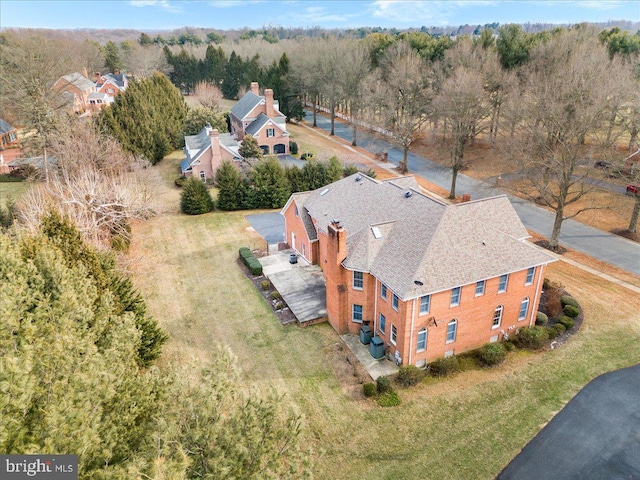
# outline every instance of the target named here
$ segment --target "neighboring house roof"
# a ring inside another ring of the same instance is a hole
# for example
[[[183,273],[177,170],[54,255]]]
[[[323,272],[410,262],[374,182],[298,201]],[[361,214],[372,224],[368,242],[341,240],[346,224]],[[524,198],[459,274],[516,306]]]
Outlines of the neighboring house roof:
[[[206,126],[196,135],[185,136],[185,145],[184,150],[186,157],[181,163],[182,172],[188,170],[202,155],[206,151],[211,148],[211,140],[209,134],[212,127]],[[221,133],[219,136],[219,142],[222,148],[226,150],[239,159],[243,157],[238,153],[239,143],[228,133]]]
[[[43,168],[45,164],[44,157],[40,156],[39,157],[17,158],[6,164],[11,167],[31,166],[35,168]],[[48,157],[47,159],[49,164],[53,165],[57,163],[57,159],[54,157]]]
[[[0,118],[0,134],[5,134],[10,132],[16,130],[16,128],[12,126],[4,120]]]
[[[507,198],[502,196],[475,202],[471,206],[446,205],[422,194],[417,188],[404,188],[412,182],[408,177],[386,181],[376,181],[362,174],[356,174],[309,193],[302,203],[321,231],[326,232],[331,221],[339,220],[347,235],[347,256],[343,263],[345,268],[370,272],[401,298],[405,300],[490,278],[554,261],[554,257],[521,240],[526,232]]]
[[[269,117],[265,113],[260,113],[256,119],[246,128],[245,132],[246,134],[255,135],[263,128],[269,124],[275,126],[284,133],[286,133],[286,130],[282,128],[282,126]]]
[[[111,97],[105,93],[99,92],[91,92],[87,97],[88,100],[98,100],[108,101]]]
[[[95,88],[95,84],[80,73],[76,72],[60,77],[70,84],[75,86],[82,91],[87,91],[91,90]]]
[[[263,102],[265,97],[256,95],[252,92],[247,92],[233,107],[230,112],[238,118],[242,120],[258,105],[259,105],[262,100]]]
[[[121,74],[116,74],[110,73],[103,76],[109,80],[119,88],[122,90],[126,87],[126,81],[125,75]]]

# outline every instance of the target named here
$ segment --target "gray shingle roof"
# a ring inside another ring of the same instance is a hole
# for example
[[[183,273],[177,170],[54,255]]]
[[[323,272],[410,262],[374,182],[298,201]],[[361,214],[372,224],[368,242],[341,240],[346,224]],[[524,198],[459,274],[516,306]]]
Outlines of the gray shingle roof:
[[[0,134],[5,134],[14,130],[16,130],[16,128],[12,126],[4,120],[0,118]]]
[[[254,135],[262,129],[271,119],[264,113],[260,113],[256,119],[246,128],[245,133],[247,134]]]
[[[80,73],[74,71],[74,73],[62,76],[62,78],[69,83],[74,85],[82,91],[90,90],[95,88],[95,84]]]
[[[206,126],[197,134],[184,137],[185,141],[184,151],[186,158],[181,161],[181,167],[182,171],[186,171],[211,145],[211,140],[209,134],[210,128]],[[228,133],[219,133],[219,141],[221,146],[234,155],[234,157],[242,158],[238,152],[239,143]]]
[[[550,255],[523,241],[525,230],[507,198],[503,196],[472,203],[470,207],[466,205],[446,205],[422,194],[415,188],[404,188],[412,182],[407,178],[378,182],[364,175],[356,174],[309,193],[303,202],[311,217],[316,220],[318,228],[325,233],[331,220],[339,220],[347,233],[347,258],[342,262],[346,268],[370,272],[400,297],[405,299],[436,292],[554,261]],[[422,282],[422,286],[416,287],[415,280]],[[378,227],[375,236],[372,226]]]
[[[265,97],[256,95],[252,92],[247,92],[233,107],[231,110],[231,113],[240,119],[244,119],[260,102]]]

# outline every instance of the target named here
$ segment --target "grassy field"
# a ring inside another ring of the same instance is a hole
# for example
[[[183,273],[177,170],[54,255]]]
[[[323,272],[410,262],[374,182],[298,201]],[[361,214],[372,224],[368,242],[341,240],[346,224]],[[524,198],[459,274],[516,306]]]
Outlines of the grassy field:
[[[7,198],[11,198],[16,201],[22,196],[24,192],[31,188],[31,183],[27,182],[0,182],[0,205],[4,205]]]
[[[163,362],[211,358],[218,343],[232,350],[248,384],[264,390],[275,387],[304,418],[303,444],[312,447],[317,457],[315,469],[318,478],[351,479],[377,478],[382,479],[489,479],[494,477],[519,451],[589,380],[605,372],[640,362],[640,335],[639,296],[560,261],[549,267],[548,277],[561,283],[581,301],[587,315],[582,329],[567,345],[540,354],[520,353],[510,356],[507,362],[496,369],[466,372],[445,380],[431,379],[410,390],[399,390],[403,403],[397,407],[384,409],[366,400],[356,400],[346,394],[329,360],[331,349],[340,339],[326,323],[303,329],[293,326],[283,328],[251,283],[242,274],[236,262],[238,247],[245,245],[254,248],[264,243],[249,227],[241,212],[217,212],[195,217],[177,214],[178,191],[170,186],[180,155],[175,155],[155,167],[167,184],[157,189],[165,208],[160,216],[135,226],[131,255],[135,283],[148,301],[150,311],[170,334]]]

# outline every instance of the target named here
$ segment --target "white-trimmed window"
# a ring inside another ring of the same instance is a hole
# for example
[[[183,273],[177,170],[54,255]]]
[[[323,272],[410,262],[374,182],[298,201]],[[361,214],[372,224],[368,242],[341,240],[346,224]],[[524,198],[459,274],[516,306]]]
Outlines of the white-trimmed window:
[[[456,287],[452,289],[451,294],[451,298],[450,305],[451,307],[459,305],[460,301],[461,287]]]
[[[417,352],[421,352],[426,350],[427,338],[427,328],[423,328],[419,330],[417,340]]]
[[[492,325],[492,329],[499,328],[500,326],[504,308],[501,304],[494,311]]]
[[[475,296],[480,296],[484,295],[485,291],[485,287],[486,281],[484,280],[480,280],[482,281],[478,281],[476,284]]]
[[[455,341],[457,332],[457,319],[452,319],[448,324],[447,328],[447,332],[446,343],[451,343]]]
[[[380,293],[381,298],[385,300],[387,299],[387,287],[385,284],[381,284],[381,288]]]
[[[353,274],[353,288],[358,290],[362,290],[363,289],[364,279],[363,272],[354,271]]]
[[[199,174],[200,178],[202,182],[206,182],[206,175],[204,171],[200,171]]]
[[[506,292],[507,288],[508,279],[509,275],[505,274],[500,276],[498,291],[498,293],[502,293]]]
[[[421,297],[420,298],[420,315],[429,313],[430,309],[430,295],[425,295]]]
[[[275,129],[271,128],[267,128],[269,129],[266,129],[266,135],[268,138],[271,137],[275,137]]]
[[[298,206],[294,204],[295,210],[295,216],[298,217],[299,215],[299,213]]]
[[[391,327],[391,335],[390,339],[392,344],[396,345],[397,339],[397,330],[396,326],[392,324]]]
[[[363,309],[362,305],[353,304],[352,307],[352,321],[358,323],[362,323],[363,317]]]
[[[398,310],[399,300],[398,296],[394,293],[392,299],[392,305],[393,309],[397,311]]]
[[[535,271],[535,267],[530,267],[527,271],[527,273],[525,283],[526,286],[531,285],[532,285],[534,279]]]
[[[522,300],[520,307],[518,319],[519,321],[523,320],[527,317],[529,304],[530,301],[528,297]]]
[[[379,325],[379,329],[381,333],[385,333],[386,327],[386,318],[381,312],[380,316],[379,321],[380,319]]]

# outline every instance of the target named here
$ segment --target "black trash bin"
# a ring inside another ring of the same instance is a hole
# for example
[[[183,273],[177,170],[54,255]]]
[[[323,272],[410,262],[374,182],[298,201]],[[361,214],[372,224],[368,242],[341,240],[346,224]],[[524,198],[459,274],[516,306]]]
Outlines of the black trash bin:
[[[289,256],[289,263],[292,264],[297,264],[298,262],[298,255],[295,253],[291,253]]]
[[[366,345],[370,343],[371,339],[371,331],[370,327],[366,325],[362,325],[360,329],[360,340],[362,344]]]
[[[370,353],[372,357],[376,359],[380,359],[384,357],[385,352],[384,351],[384,345],[383,341],[380,337],[376,336],[371,338],[370,345]]]

